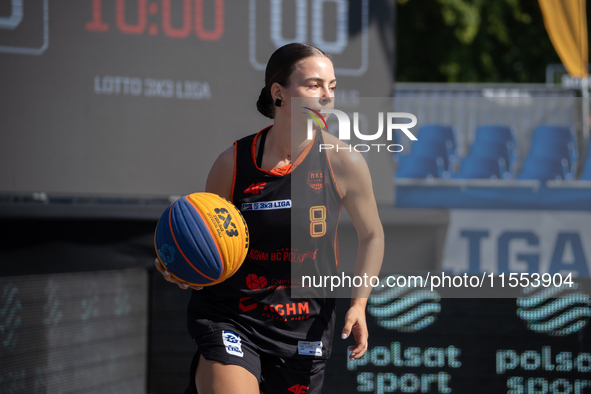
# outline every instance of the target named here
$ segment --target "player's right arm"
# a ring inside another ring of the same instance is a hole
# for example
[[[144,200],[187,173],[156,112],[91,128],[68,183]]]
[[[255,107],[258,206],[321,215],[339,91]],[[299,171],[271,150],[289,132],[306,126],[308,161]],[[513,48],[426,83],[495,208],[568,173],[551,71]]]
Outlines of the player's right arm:
[[[232,191],[235,169],[235,146],[233,145],[220,154],[214,163],[209,173],[206,183],[205,192],[213,193],[225,198],[230,201],[232,200]]]
[[[214,163],[209,173],[206,183],[205,191],[216,194],[231,201],[235,167],[235,146],[231,146],[220,154]],[[156,258],[155,265],[157,269],[163,276],[166,281],[176,284],[182,289],[188,289],[189,287],[195,290],[200,290],[204,287],[198,286],[190,286],[173,278],[162,264],[158,258]]]

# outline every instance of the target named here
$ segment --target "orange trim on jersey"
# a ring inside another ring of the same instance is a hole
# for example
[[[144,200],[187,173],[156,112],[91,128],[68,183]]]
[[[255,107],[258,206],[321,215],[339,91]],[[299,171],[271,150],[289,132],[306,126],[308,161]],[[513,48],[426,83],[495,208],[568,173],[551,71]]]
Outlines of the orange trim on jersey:
[[[189,260],[184,253],[180,247],[172,230],[171,218],[172,208],[176,202],[175,202],[169,211],[169,227],[171,230],[171,234],[175,243],[175,244],[187,263],[200,274],[204,277],[212,281],[215,281],[215,279],[211,278],[204,274],[195,267]],[[197,212],[201,215],[198,209]],[[218,253],[219,251],[219,246],[218,248]],[[216,241],[216,245],[217,247],[217,243]],[[187,197],[184,198],[187,199]]]
[[[256,162],[256,143],[260,135],[266,130],[270,129],[273,125],[266,127],[257,133],[253,139],[253,141],[251,145],[251,159],[253,163],[258,170],[271,175],[275,175],[270,172],[259,168]]]
[[[257,133],[252,143],[251,148],[251,158],[253,163],[258,170],[269,175],[278,176],[283,176],[288,174],[292,172],[305,158],[311,149],[313,144],[315,140],[312,140],[300,154],[294,163],[288,164],[284,166],[273,169],[270,171],[261,168],[257,166],[256,159],[256,143],[261,133],[271,128],[273,126],[268,126]]]
[[[336,181],[336,177],[334,175],[332,165],[330,161],[328,152],[326,152],[326,157],[329,167],[331,175],[332,180],[336,190],[342,201],[343,197],[343,196],[340,190]]]
[[[283,176],[291,172],[292,168],[292,164],[287,164],[287,165],[280,167],[274,169],[270,171],[273,174],[279,176]]]
[[[339,254],[338,235],[338,224],[340,223],[340,219],[342,208],[342,203],[339,208],[339,213],[337,221],[337,227],[335,231],[335,235],[334,246],[335,253],[336,269],[338,273],[339,263]]]
[[[237,141],[236,141],[233,143],[234,147],[234,169],[232,185],[231,193],[230,198],[230,202],[234,203],[233,202],[233,196],[235,188],[236,179],[237,169]]]

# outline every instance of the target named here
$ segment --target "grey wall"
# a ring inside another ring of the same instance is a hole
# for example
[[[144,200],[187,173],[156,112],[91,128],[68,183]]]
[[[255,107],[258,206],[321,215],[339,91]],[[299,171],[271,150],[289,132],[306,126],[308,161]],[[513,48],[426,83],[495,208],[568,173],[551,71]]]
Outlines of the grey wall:
[[[146,392],[147,370],[148,281],[146,273],[142,268],[88,273],[53,274],[28,276],[0,277],[0,393],[107,393],[114,392],[137,393]]]

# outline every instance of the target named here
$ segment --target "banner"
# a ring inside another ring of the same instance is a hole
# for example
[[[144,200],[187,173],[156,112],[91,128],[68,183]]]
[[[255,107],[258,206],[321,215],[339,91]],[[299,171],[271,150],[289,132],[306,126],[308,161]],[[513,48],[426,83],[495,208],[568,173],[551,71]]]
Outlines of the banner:
[[[442,265],[443,269],[458,274],[466,272],[476,274],[484,272],[505,273],[533,273],[566,274],[570,272],[573,276],[588,277],[591,269],[589,262],[591,255],[591,240],[588,235],[591,231],[591,212],[535,211],[489,210],[450,210],[450,218]]]
[[[574,76],[585,77],[587,74],[588,52],[587,24],[586,15],[586,1],[582,0],[539,0],[540,7],[544,18],[546,29],[555,49],[570,75]]]

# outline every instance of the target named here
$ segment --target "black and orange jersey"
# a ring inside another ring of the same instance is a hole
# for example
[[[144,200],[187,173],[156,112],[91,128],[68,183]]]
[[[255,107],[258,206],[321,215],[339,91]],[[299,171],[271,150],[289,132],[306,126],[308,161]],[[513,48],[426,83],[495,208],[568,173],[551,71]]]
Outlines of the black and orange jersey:
[[[235,142],[235,170],[232,195],[232,201],[242,213],[249,228],[250,248],[245,261],[234,275],[222,283],[193,292],[189,306],[189,329],[194,319],[206,319],[235,326],[264,352],[282,357],[300,357],[329,358],[335,321],[335,300],[330,298],[291,298],[291,286],[301,286],[301,275],[292,277],[292,270],[310,275],[336,275],[338,259],[337,227],[342,203],[342,197],[335,182],[326,152],[319,152],[319,146],[323,143],[322,134],[318,133],[293,165],[272,171],[263,170],[256,164],[255,151],[256,142],[269,128]]]

